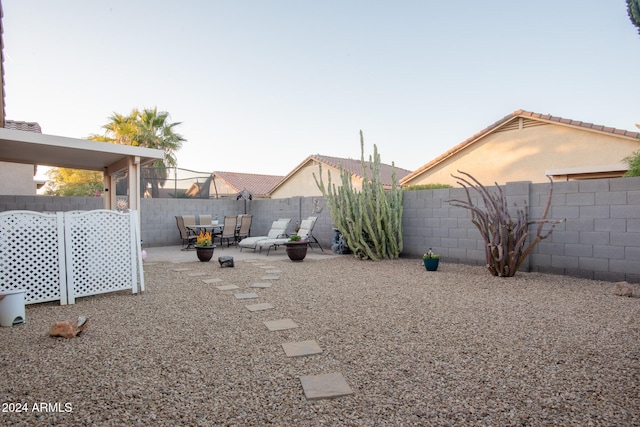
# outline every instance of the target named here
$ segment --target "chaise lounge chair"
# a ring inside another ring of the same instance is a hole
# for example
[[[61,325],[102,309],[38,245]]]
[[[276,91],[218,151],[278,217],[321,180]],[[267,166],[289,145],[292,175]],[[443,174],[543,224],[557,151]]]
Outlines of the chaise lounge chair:
[[[317,217],[309,217],[308,219],[304,220],[300,223],[300,227],[297,233],[311,248],[311,243],[315,243],[319,245],[322,251],[321,246],[312,234],[313,229],[317,220]],[[264,239],[257,242],[256,245],[260,252],[266,248],[268,256],[270,249],[277,249],[277,247],[286,243],[289,241],[289,237],[280,237],[282,238],[268,239]]]
[[[244,248],[253,249],[254,253],[259,241],[270,239],[283,238],[287,235],[286,230],[290,222],[290,217],[285,219],[279,219],[273,222],[270,230],[266,236],[258,236],[248,237],[243,239],[238,242],[238,246],[241,250]]]

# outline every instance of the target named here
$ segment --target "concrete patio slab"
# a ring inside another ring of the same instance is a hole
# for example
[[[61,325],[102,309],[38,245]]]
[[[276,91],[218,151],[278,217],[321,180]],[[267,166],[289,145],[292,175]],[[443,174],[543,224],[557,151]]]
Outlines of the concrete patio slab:
[[[249,305],[245,306],[248,310],[252,312],[273,309],[274,307],[272,304],[268,303],[261,303],[257,304]]]
[[[322,350],[318,344],[314,339],[306,341],[283,343],[282,346],[287,357],[295,357],[304,356],[322,353]]]
[[[267,321],[263,322],[267,328],[271,331],[277,331],[291,329],[299,327],[292,319],[277,319],[279,320]]]
[[[301,376],[300,379],[305,396],[308,400],[316,400],[330,398],[334,398],[353,394],[353,391],[350,387],[341,373],[329,373],[331,374],[326,374],[307,376]]]

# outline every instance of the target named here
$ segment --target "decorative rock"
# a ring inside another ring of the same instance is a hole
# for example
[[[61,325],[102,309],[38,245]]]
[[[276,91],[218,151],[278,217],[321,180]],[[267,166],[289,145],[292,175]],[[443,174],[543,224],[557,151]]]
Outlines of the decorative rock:
[[[218,262],[219,262],[221,267],[234,267],[234,261],[233,257],[229,256],[222,256],[218,258]]]
[[[50,331],[50,336],[54,337],[58,336],[66,338],[72,338],[76,336],[82,332],[87,328],[88,324],[88,320],[85,316],[80,316],[74,320],[55,322]]]
[[[633,292],[631,287],[630,287],[626,281],[622,281],[624,282],[617,282],[615,288],[614,293],[619,296],[631,297],[633,296]]]

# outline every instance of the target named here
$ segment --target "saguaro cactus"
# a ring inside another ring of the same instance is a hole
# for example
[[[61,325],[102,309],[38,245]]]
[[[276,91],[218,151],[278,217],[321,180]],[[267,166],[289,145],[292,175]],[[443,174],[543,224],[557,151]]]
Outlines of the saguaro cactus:
[[[527,209],[517,209],[517,220],[512,219],[509,213],[506,200],[498,184],[496,193],[492,193],[472,176],[466,172],[458,171],[458,173],[465,175],[468,179],[452,175],[465,190],[468,200],[449,199],[449,204],[471,210],[472,217],[471,221],[477,227],[485,241],[485,251],[488,271],[495,276],[508,277],[514,276],[518,269],[537,243],[551,235],[556,224],[565,220],[550,220],[546,219],[550,205],[553,191],[553,182],[550,178],[550,186],[546,206],[541,219],[535,220],[529,220]],[[474,205],[470,195],[469,188],[473,188],[481,196],[484,207]],[[535,236],[527,246],[527,239],[532,234],[529,230],[529,225],[538,224]],[[550,228],[546,233],[542,233],[544,224],[551,224]]]
[[[328,183],[325,187],[323,180],[322,168],[319,164],[319,177],[313,174],[316,183],[326,200],[335,224],[342,234],[347,245],[357,258],[377,260],[385,258],[396,259],[402,251],[403,246],[402,235],[402,193],[398,184],[394,170],[393,174],[391,191],[385,191],[380,175],[380,156],[374,144],[373,160],[370,155],[368,163],[364,159],[364,137],[360,130],[362,175],[363,177],[362,192],[353,188],[352,175],[341,167],[340,172],[342,185],[337,188],[331,181],[331,175],[328,171]]]

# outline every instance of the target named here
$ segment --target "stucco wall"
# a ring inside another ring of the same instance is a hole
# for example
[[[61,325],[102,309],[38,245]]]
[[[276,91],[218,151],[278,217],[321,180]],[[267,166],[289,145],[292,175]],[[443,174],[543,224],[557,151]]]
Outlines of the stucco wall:
[[[318,176],[319,172],[318,163],[305,165],[298,170],[290,177],[283,182],[271,195],[271,199],[276,199],[292,197],[321,197],[322,195],[314,179],[313,174]],[[328,175],[331,174],[331,182],[337,187],[341,186],[340,170],[323,164],[322,171],[323,179],[325,186],[328,186]],[[361,188],[362,182],[360,178],[353,176],[352,181],[353,188]]]
[[[609,165],[623,163],[623,158],[640,149],[640,142],[611,135],[555,125],[542,125],[493,133],[472,144],[456,155],[446,160],[407,183],[411,185],[437,183],[457,186],[456,180],[450,176],[460,170],[470,173],[482,183],[505,182],[512,182],[525,180],[540,183],[547,181],[545,170]]]
[[[36,184],[34,181],[34,166],[26,164],[18,164],[14,163],[0,162],[0,194],[7,195],[36,195]]]

